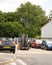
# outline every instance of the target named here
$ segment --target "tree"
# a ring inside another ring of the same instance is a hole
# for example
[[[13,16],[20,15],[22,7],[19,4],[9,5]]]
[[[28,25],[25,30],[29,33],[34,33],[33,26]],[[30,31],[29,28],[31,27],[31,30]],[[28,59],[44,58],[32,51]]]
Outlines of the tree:
[[[52,11],[51,9],[49,16],[49,18],[52,18]]]
[[[46,22],[47,24],[47,16],[45,16],[45,12],[40,6],[34,5],[33,5],[29,2],[25,3],[27,4],[21,4],[21,5],[18,9],[17,7],[16,14],[18,13],[18,17],[19,17],[18,21],[20,21],[20,22],[23,26],[24,27],[25,27],[26,32],[29,33],[29,36],[34,37],[37,35],[40,35],[41,33],[40,29]],[[28,27],[28,31],[27,29]],[[35,29],[35,30],[34,31],[34,29]]]
[[[25,3],[27,4],[20,4],[22,5],[18,8],[17,8],[16,12],[17,12],[19,16],[19,20],[20,22],[22,18],[22,23],[26,25],[28,25],[33,24],[31,25],[38,23],[39,23],[40,27],[41,26],[45,23],[46,23],[47,17],[45,15],[45,11],[43,11],[41,7],[36,5],[33,5],[29,2]]]
[[[4,15],[4,14],[1,10],[0,13],[0,22],[3,22],[5,20]]]
[[[0,13],[0,37],[3,36],[8,37],[6,36],[14,37],[18,36],[20,34],[26,33],[30,36],[28,37],[36,37],[37,35],[41,35],[41,30],[40,30],[42,26],[46,23],[47,23],[47,16],[45,16],[45,12],[40,6],[34,5],[33,5],[29,2],[28,2],[24,4],[21,4],[21,6],[17,8],[18,9],[14,12],[7,12],[9,13],[4,12],[4,14],[1,10]]]
[[[20,25],[19,23],[15,21],[13,22],[0,22],[0,37],[18,37],[18,35],[23,33],[24,29],[21,23]]]
[[[4,33],[5,26],[5,22],[0,22],[0,37],[3,37],[5,32]]]

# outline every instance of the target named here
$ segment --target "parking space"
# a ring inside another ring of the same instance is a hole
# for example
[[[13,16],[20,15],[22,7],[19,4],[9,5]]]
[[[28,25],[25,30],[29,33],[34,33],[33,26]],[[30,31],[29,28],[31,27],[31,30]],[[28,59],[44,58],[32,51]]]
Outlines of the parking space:
[[[19,54],[23,55],[24,53],[24,55],[27,54],[25,55],[32,54],[52,54],[52,50],[45,50],[33,48],[28,49],[30,50],[17,50],[16,54],[18,55]]]
[[[15,54],[11,53],[8,52],[10,51],[3,51],[1,52],[0,50],[0,63],[1,61],[0,65],[2,62],[2,65],[3,65],[4,62],[4,65],[24,65],[24,64],[29,65],[35,65],[33,64],[40,65],[45,65],[45,61],[46,63],[46,65],[48,64],[52,65],[52,63],[49,62],[51,62],[50,59],[52,60],[52,50],[50,51],[51,50],[47,51],[49,50],[44,50],[33,48],[28,49],[30,50],[20,50],[16,49],[16,53]],[[28,59],[28,60],[27,61],[27,59]],[[13,62],[13,60],[14,60],[14,61]],[[42,62],[41,63],[41,61],[42,61]],[[30,63],[29,64],[29,62],[30,62]],[[6,63],[7,64],[5,64],[5,63]]]

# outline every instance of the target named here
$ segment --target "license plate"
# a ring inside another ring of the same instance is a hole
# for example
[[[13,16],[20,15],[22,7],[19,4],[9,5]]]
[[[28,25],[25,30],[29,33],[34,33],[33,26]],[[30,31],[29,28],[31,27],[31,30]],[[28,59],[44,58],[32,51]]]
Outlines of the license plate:
[[[4,46],[4,48],[10,48],[10,46]]]

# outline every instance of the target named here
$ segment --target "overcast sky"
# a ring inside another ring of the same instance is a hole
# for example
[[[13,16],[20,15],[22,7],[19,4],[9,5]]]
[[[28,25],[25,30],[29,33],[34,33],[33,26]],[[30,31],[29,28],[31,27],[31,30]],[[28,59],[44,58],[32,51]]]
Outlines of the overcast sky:
[[[52,10],[52,0],[0,0],[0,10],[4,12],[14,12],[16,9],[18,7],[22,4],[20,3],[25,3],[29,1],[30,2],[33,4],[39,5],[43,8],[42,9],[46,11],[46,15],[47,15],[51,12],[49,11]]]

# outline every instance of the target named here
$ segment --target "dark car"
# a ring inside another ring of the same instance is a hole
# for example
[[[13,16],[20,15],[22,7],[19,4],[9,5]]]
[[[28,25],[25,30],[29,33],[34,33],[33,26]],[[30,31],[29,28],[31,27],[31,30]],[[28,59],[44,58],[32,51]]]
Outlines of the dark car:
[[[50,50],[52,50],[52,42],[48,41],[44,41],[44,39],[41,46],[41,49]]]
[[[1,38],[0,41],[0,50],[11,50],[9,51],[15,53],[15,41],[13,39],[7,38]]]

